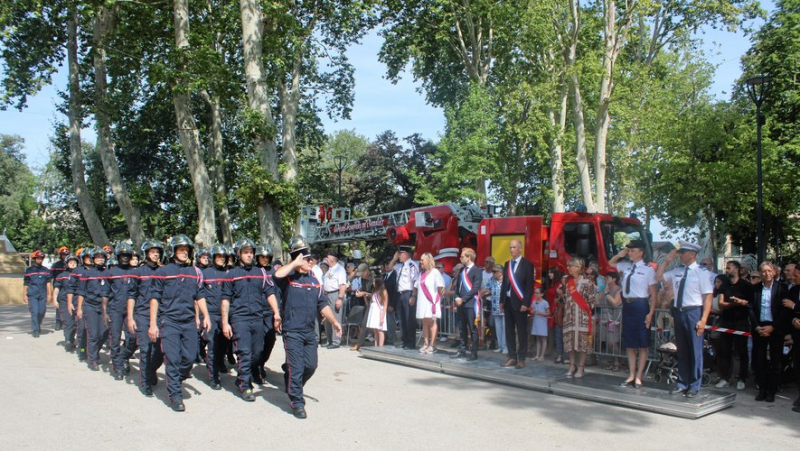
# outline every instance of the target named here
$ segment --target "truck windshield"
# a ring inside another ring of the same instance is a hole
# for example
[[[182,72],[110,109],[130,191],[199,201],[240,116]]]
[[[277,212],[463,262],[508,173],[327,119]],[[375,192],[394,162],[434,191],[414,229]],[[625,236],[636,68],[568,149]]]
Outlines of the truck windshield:
[[[603,223],[602,226],[606,256],[609,260],[615,255],[626,245],[633,240],[641,240],[646,243],[645,256],[645,261],[652,261],[652,249],[650,241],[642,226],[623,222],[618,219],[612,222]]]

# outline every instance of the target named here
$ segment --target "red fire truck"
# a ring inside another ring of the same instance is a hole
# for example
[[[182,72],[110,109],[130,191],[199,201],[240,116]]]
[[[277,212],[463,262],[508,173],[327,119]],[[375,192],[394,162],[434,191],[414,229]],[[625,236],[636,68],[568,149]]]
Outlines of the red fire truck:
[[[490,207],[482,208],[452,204],[441,204],[353,219],[349,219],[349,210],[320,207],[302,207],[299,231],[311,245],[339,244],[356,241],[388,240],[397,245],[413,245],[415,249],[413,257],[417,261],[423,253],[430,252],[437,261],[443,262],[448,272],[457,264],[460,248],[471,247],[476,250],[479,262],[491,254],[501,265],[510,258],[509,244],[512,239],[519,239],[523,244],[523,255],[535,264],[537,279],[548,268],[557,267],[565,272],[567,261],[574,256],[597,262],[602,274],[610,269],[608,262],[630,240],[639,239],[647,243],[645,251],[648,258],[652,258],[651,237],[636,217],[623,218],[577,211],[552,214],[548,225],[543,216],[495,217]]]

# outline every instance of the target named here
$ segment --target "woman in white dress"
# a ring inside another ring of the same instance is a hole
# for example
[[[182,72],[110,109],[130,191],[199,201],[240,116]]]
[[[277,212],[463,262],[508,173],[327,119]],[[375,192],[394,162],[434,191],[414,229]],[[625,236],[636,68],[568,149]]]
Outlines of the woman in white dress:
[[[444,293],[444,280],[441,274],[435,267],[435,262],[431,253],[426,253],[421,256],[420,264],[422,271],[415,285],[416,313],[416,317],[423,320],[422,326],[424,341],[424,345],[420,349],[420,353],[425,353],[429,354],[435,352],[434,341],[437,335],[437,319],[441,317],[441,300]]]
[[[384,283],[383,277],[376,277],[373,282],[373,293],[369,298],[370,306],[367,320],[366,327],[373,330],[373,334],[375,341],[375,346],[379,347],[384,346],[385,336],[383,332],[387,330],[386,317],[386,313],[388,301],[388,295]]]

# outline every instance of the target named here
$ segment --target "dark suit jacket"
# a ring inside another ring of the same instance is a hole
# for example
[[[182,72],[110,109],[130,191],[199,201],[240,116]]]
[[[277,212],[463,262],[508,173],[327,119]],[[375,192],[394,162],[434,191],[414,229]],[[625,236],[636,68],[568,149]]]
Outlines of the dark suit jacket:
[[[455,297],[460,297],[463,301],[463,306],[473,308],[482,284],[482,277],[481,273],[483,269],[474,264],[467,274],[467,277],[472,285],[472,290],[467,290],[461,280],[462,274],[468,268],[464,267],[459,273],[456,283],[456,288]]]
[[[397,291],[397,272],[393,270],[388,273],[388,275],[383,275],[385,282],[385,286],[387,291],[388,297],[388,307],[392,307],[392,310],[396,310],[397,304],[399,298],[399,294]]]
[[[505,263],[500,298],[500,303],[507,309],[512,309],[519,312],[522,305],[528,306],[533,298],[533,293],[535,281],[535,270],[533,264],[528,260],[522,257],[514,272],[515,278],[519,285],[525,299],[519,299],[515,291],[511,288],[511,296],[506,296],[511,286],[511,281],[509,280],[508,273],[511,260]]]
[[[794,312],[790,309],[783,307],[782,300],[789,298],[787,286],[779,281],[774,281],[771,287],[771,302],[770,309],[772,313],[773,319],[772,325],[775,329],[775,333],[782,335],[789,333],[791,325],[791,320],[794,316]],[[756,327],[770,324],[771,323],[760,321],[761,304],[762,300],[761,298],[764,285],[763,282],[754,286],[753,293],[753,299],[750,305],[750,312],[751,324],[754,331]]]

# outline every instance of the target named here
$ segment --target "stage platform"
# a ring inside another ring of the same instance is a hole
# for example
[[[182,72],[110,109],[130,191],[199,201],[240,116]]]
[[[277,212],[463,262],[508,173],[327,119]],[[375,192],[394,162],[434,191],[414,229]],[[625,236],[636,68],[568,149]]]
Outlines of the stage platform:
[[[627,373],[611,375],[587,372],[585,378],[565,378],[566,365],[558,365],[547,362],[526,362],[527,366],[523,369],[503,368],[497,354],[482,352],[480,358],[474,362],[450,358],[454,353],[439,350],[434,354],[420,354],[417,350],[409,351],[388,346],[379,348],[365,347],[360,350],[363,356],[369,359],[397,364],[442,373],[575,398],[690,419],[696,419],[730,407],[735,401],[736,394],[716,390],[712,387],[703,387],[696,398],[690,399],[680,395],[670,395],[667,386],[648,381],[641,389],[619,386]]]

